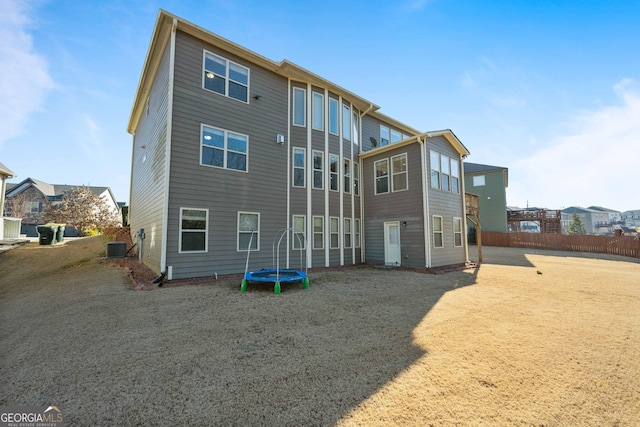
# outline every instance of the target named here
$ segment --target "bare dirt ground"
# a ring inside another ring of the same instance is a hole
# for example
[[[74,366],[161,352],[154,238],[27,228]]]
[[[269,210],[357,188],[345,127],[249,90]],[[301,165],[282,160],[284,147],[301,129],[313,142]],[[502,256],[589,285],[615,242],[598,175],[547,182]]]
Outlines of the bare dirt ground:
[[[0,255],[0,405],[57,405],[63,412],[67,425],[311,425],[516,426],[640,426],[640,262],[634,259],[588,254],[484,247],[484,262],[479,268],[437,275],[367,267],[311,273],[308,291],[297,284],[283,285],[282,295],[274,295],[270,285],[250,285],[248,293],[239,293],[239,280],[202,280],[145,292],[136,291],[125,271],[104,258],[105,241],[97,236],[48,247],[31,243]],[[141,279],[145,271],[133,271]]]

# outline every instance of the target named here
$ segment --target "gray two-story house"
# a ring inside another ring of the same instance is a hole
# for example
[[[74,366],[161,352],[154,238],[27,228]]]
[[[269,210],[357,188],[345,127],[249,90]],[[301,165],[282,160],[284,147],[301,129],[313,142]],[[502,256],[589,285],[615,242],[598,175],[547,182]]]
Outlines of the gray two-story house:
[[[281,268],[324,267],[369,263],[428,268],[465,262],[467,258],[462,160],[469,152],[450,130],[422,133],[380,113],[377,105],[286,60],[277,63],[163,10],[158,15],[127,129],[133,136],[130,212],[131,233],[146,264],[171,279],[241,273],[249,256],[249,269],[272,268],[274,240],[285,229],[292,230],[280,245]]]

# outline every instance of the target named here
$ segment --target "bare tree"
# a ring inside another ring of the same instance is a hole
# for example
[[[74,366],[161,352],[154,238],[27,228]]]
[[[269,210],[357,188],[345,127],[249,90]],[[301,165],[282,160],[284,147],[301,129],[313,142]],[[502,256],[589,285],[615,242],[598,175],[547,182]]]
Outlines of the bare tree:
[[[63,223],[76,229],[80,235],[86,235],[89,230],[95,230],[100,232],[107,227],[114,227],[120,225],[118,212],[108,206],[105,200],[99,196],[93,194],[89,188],[83,186],[73,188],[63,196],[59,203],[49,203],[45,208],[43,212],[44,219],[48,222]]]
[[[7,213],[11,216],[17,218],[24,218],[27,210],[27,205],[28,201],[25,193],[21,193],[5,200],[5,204]]]

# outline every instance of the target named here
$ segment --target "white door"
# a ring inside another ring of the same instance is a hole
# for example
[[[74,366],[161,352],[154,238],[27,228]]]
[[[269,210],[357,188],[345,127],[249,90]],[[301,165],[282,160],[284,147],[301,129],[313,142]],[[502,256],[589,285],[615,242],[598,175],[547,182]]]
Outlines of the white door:
[[[384,225],[385,258],[385,264],[388,265],[400,266],[401,264],[400,230],[400,226],[399,222],[385,222]]]

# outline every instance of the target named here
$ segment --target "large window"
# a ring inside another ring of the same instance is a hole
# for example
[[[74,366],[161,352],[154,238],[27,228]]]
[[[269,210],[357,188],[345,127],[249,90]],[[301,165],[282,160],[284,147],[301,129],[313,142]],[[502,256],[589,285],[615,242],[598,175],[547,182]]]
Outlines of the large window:
[[[292,246],[294,250],[304,249],[306,244],[306,219],[305,215],[293,215],[293,225]]]
[[[335,191],[339,191],[339,156],[334,154],[329,154],[330,164],[330,190]]]
[[[259,250],[260,230],[260,214],[258,213],[238,212],[238,243],[237,251],[247,251],[250,246],[251,251]]]
[[[333,134],[338,135],[339,112],[338,107],[338,100],[329,97],[329,132]]]
[[[301,88],[293,88],[293,124],[299,126],[306,126],[306,90]]]
[[[203,85],[205,89],[236,99],[243,102],[248,102],[249,80],[249,69],[212,53],[204,51],[204,70]]]
[[[324,152],[313,150],[313,189],[324,189]]]
[[[434,151],[430,151],[430,159],[431,181],[431,187],[435,189],[440,189],[440,154]]]
[[[352,126],[353,130],[352,134],[353,138],[353,142],[355,145],[359,145],[359,117],[358,112],[357,112],[354,107],[352,114]]]
[[[347,193],[351,193],[351,163],[350,159],[346,158],[344,158],[344,192]]]
[[[458,160],[451,158],[451,191],[454,193],[460,193],[459,178],[459,164]]]
[[[208,221],[208,209],[184,208],[180,208],[180,231],[179,252],[207,252]]]
[[[351,219],[349,218],[344,218],[344,247],[347,248],[351,248],[352,244],[352,238]]]
[[[356,248],[360,248],[361,246],[361,236],[360,223],[360,219],[356,218],[354,220],[354,247]]]
[[[433,215],[433,241],[434,247],[439,248],[444,247],[443,236],[443,224],[442,217]]]
[[[202,165],[243,171],[247,171],[248,141],[248,136],[209,126],[201,125],[201,155],[200,164]]]
[[[391,158],[392,176],[392,192],[407,190],[408,186],[407,159],[407,153],[402,153],[404,154],[397,155]]]
[[[375,194],[381,194],[389,192],[389,164],[388,159],[377,160],[374,164],[375,172]]]
[[[343,105],[343,112],[342,116],[343,124],[343,138],[350,140],[351,138],[351,116],[350,107],[347,105]]]
[[[337,249],[340,247],[339,244],[339,218],[337,217],[330,217],[330,248],[333,249]]]
[[[306,162],[305,157],[305,148],[293,147],[293,187],[305,187],[305,182],[306,178],[305,169]]]
[[[453,220],[454,242],[454,246],[456,247],[460,247],[463,245],[462,234],[463,236],[462,229],[462,220],[463,219],[454,217]]]
[[[319,93],[313,92],[312,97],[312,103],[313,101],[312,110],[312,128],[316,130],[324,130],[324,95]]]
[[[320,216],[313,216],[313,249],[324,249],[324,217]]]
[[[389,144],[390,138],[390,129],[384,125],[380,125],[380,146],[385,146]]]

